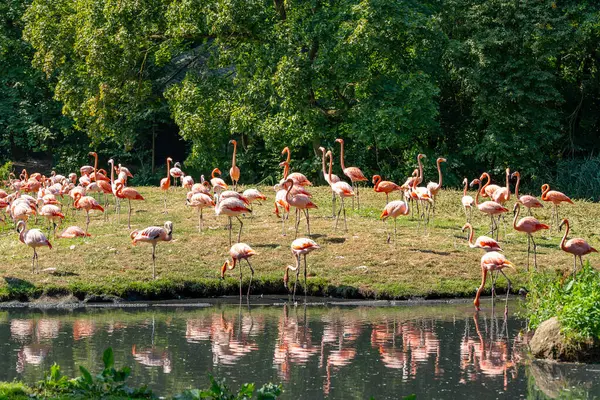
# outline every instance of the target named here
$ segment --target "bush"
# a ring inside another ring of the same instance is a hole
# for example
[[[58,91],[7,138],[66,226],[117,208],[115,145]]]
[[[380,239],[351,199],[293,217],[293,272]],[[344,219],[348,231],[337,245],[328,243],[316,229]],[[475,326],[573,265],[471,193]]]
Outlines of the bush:
[[[527,309],[527,315],[531,329],[534,329],[544,321],[555,316],[559,319],[565,336],[570,339],[580,340],[589,338],[600,339],[600,272],[590,266],[589,262],[586,262],[583,269],[578,272],[576,276],[559,274],[532,274],[530,280],[530,290],[528,294],[526,303]]]

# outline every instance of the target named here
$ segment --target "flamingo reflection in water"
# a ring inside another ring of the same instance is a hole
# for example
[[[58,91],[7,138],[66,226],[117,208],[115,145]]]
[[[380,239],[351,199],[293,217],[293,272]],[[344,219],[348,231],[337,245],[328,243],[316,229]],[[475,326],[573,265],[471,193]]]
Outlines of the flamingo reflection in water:
[[[132,356],[136,362],[147,367],[162,367],[164,373],[167,374],[172,371],[172,357],[170,352],[166,348],[155,345],[155,327],[156,325],[154,316],[152,316],[151,325],[151,347],[141,348],[141,349],[135,344],[132,345]]]
[[[277,369],[278,375],[282,380],[288,381],[291,376],[291,367],[293,364],[300,365],[306,365],[310,359],[319,352],[319,348],[313,343],[312,336],[312,332],[307,323],[306,310],[305,306],[302,319],[298,317],[298,309],[294,307],[294,315],[290,316],[287,304],[283,306],[283,312],[278,323],[278,334],[275,346],[273,365]]]
[[[254,351],[258,350],[258,345],[253,338],[258,336],[264,332],[264,318],[255,318],[250,314],[242,315],[240,306],[239,312],[237,317],[228,319],[223,311],[220,315],[213,315],[212,320],[210,334],[214,365],[234,365],[244,356]]]
[[[91,337],[95,334],[96,330],[96,325],[94,321],[87,319],[78,319],[74,321],[72,329],[73,329],[73,340],[79,340]]]
[[[432,320],[401,322],[386,319],[381,323],[374,325],[371,334],[371,346],[378,349],[383,363],[388,368],[402,370],[402,380],[415,379],[419,366],[424,365],[433,358],[435,365],[434,374],[439,377],[442,372],[439,365],[440,359],[440,342],[435,333],[435,326]]]
[[[511,350],[508,335],[507,319],[505,317],[501,328],[497,319],[493,311],[490,319],[484,319],[484,334],[482,334],[477,313],[473,316],[473,320],[475,331],[475,337],[472,336],[470,331],[469,320],[466,320],[465,331],[460,349],[461,357],[461,376],[460,383],[465,383],[468,381],[476,381],[479,379],[502,377],[504,390],[507,390],[510,372],[513,380],[517,378],[517,361],[518,352]],[[489,335],[489,337],[484,337],[484,335]]]
[[[37,366],[41,365],[44,360],[48,354],[51,348],[50,344],[36,343],[24,346],[18,351],[17,355],[16,370],[19,373],[24,373],[26,365],[32,365]]]

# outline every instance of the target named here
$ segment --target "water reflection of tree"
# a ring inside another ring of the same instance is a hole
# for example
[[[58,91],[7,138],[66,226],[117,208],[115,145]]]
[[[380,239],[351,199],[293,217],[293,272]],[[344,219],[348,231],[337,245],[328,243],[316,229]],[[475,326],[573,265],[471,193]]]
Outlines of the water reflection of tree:
[[[516,367],[518,354],[510,345],[506,316],[500,326],[500,321],[492,311],[490,319],[483,313],[483,331],[481,328],[478,313],[473,316],[474,335],[471,329],[468,318],[465,322],[465,330],[460,348],[461,360],[461,382],[482,380],[486,378],[502,377],[504,390],[509,386],[509,375],[516,380],[518,371]]]
[[[420,365],[425,365],[433,357],[435,364],[435,375],[439,376],[442,372],[439,366],[440,360],[440,342],[436,334],[433,320],[406,321],[400,322],[395,319],[384,319],[383,321],[372,326],[371,337],[371,346],[378,349],[383,364],[388,368],[402,370],[402,378],[406,380],[415,378]]]

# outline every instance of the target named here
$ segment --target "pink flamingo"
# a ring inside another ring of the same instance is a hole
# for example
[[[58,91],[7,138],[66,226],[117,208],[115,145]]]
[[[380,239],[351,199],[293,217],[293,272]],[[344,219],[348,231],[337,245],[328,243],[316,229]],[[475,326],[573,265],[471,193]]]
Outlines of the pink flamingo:
[[[121,181],[116,184],[116,194],[118,198],[123,199],[127,199],[129,204],[128,223],[128,228],[131,229],[131,223],[130,225],[132,209],[131,204],[131,200],[144,200],[144,198],[139,192],[132,188],[128,187],[124,187],[124,185]]]
[[[572,200],[567,196],[561,192],[552,190],[550,190],[550,186],[547,184],[543,184],[541,188],[542,192],[542,196],[541,197],[543,201],[549,202],[553,202],[553,213],[556,217],[556,223],[558,223],[559,219],[558,211],[558,207],[560,203],[565,202],[570,204],[574,204]]]
[[[306,217],[308,233],[310,237],[310,228],[309,209],[318,207],[313,203],[309,197],[303,194],[296,194],[292,195],[291,192],[294,185],[294,181],[290,178],[288,178],[285,183],[288,187],[286,194],[286,200],[289,205],[296,208],[296,214],[295,231],[296,237],[298,233],[298,229],[300,221],[300,210],[304,210],[303,211]]]
[[[331,188],[334,194],[340,197],[341,206],[338,212],[334,229],[337,230],[338,223],[340,214],[343,210],[344,218],[345,231],[347,231],[347,224],[345,206],[344,198],[354,196],[353,188],[346,182],[341,180],[331,184]],[[327,155],[329,158],[329,180],[333,181],[332,169],[333,161],[333,157],[331,151],[327,151]]]
[[[336,183],[340,181],[341,180],[337,175],[333,174],[331,174],[331,179],[326,169],[325,159],[326,155],[326,149],[323,147],[319,147],[319,149],[322,153],[322,172],[325,180],[331,188],[331,183]],[[332,218],[335,217],[335,208],[336,196],[335,191],[334,193],[332,189]]]
[[[409,215],[409,207],[407,203],[401,200],[396,200],[391,202],[387,203],[381,215],[380,214],[380,219],[385,223],[386,219],[390,217],[394,219],[394,235],[396,238],[397,230],[397,218],[402,215]],[[387,243],[390,243],[390,239],[391,241],[389,230],[387,233]],[[387,232],[387,226],[386,229]]]
[[[218,189],[219,192],[225,190],[229,189],[228,188],[227,184],[220,178],[215,175],[221,175],[221,171],[217,168],[216,168],[212,171],[210,183],[213,188],[213,192],[216,194]]]
[[[475,200],[475,204],[481,212],[489,215],[491,220],[491,229],[490,233],[493,237],[494,230],[496,230],[496,240],[498,237],[498,227],[494,219],[494,215],[499,215],[503,213],[508,212],[508,209],[497,203],[493,201],[487,201],[481,204],[478,203],[479,196],[481,191],[481,179],[476,179],[471,182],[470,186],[479,185],[476,195]]]
[[[307,287],[307,266],[306,255],[314,250],[321,248],[317,243],[310,239],[306,238],[298,238],[291,243],[291,250],[296,262],[296,267],[290,265],[286,266],[283,280],[285,288],[288,288],[289,274],[289,270],[296,271],[296,278],[293,291],[292,300],[295,303],[295,296],[300,270],[300,260],[301,256],[304,256],[304,289],[305,301],[306,303]]]
[[[511,178],[517,177],[517,181],[515,187],[515,197],[519,203],[523,204],[528,210],[529,215],[531,215],[531,208],[543,208],[543,204],[535,197],[530,195],[525,195],[519,196],[520,174],[517,170],[511,174]]]
[[[81,228],[77,226],[68,226],[59,236],[59,238],[68,238],[70,239],[78,237],[88,237],[92,235],[86,232]]]
[[[568,219],[563,219],[559,227],[560,230],[564,224],[566,226],[566,230],[560,244],[561,249],[566,252],[574,255],[574,260],[573,275],[577,274],[576,273],[576,262],[578,256],[583,269],[582,256],[598,251],[587,243],[584,239],[578,238],[574,238],[566,241],[570,228]]]
[[[90,196],[82,196],[81,192],[75,192],[74,195],[74,207],[77,209],[84,209],[87,216],[85,233],[86,232],[87,234],[90,220],[89,213],[92,210],[96,210],[104,212],[104,208],[97,202],[97,200]]]
[[[468,241],[469,247],[474,248],[479,248],[485,250],[486,252],[495,251],[501,252],[502,250],[500,246],[497,241],[492,238],[485,236],[480,236],[473,242],[474,233],[474,229],[470,223],[466,223],[462,228],[463,233],[466,229],[470,230]]]
[[[187,204],[188,205],[194,208],[197,208],[198,212],[198,226],[199,232],[202,232],[203,212],[203,208],[215,206],[213,199],[208,195],[204,193],[194,193],[190,198],[186,200]]]
[[[254,270],[249,262],[249,258],[253,256],[259,254],[251,248],[248,244],[244,243],[237,243],[230,247],[229,253],[232,259],[232,262],[226,259],[221,269],[221,279],[224,279],[226,270],[233,270],[238,262],[240,263],[239,269],[240,273],[239,280],[240,302],[243,296],[242,293],[242,273],[241,260],[246,260],[251,272],[251,275],[247,293],[247,297],[248,301],[252,282],[254,274]]]
[[[359,188],[358,182],[364,181],[368,181],[360,169],[356,167],[345,167],[344,158],[344,140],[340,138],[334,140],[340,144],[341,153],[340,158],[340,162],[343,172],[351,181],[353,189],[356,188],[357,208],[360,209]],[[353,198],[353,209],[354,207],[354,196]]]
[[[240,229],[238,234],[238,238],[237,242],[240,242],[243,223],[239,217],[239,215],[246,213],[250,213],[251,211],[247,206],[245,202],[237,198],[232,197],[217,201],[215,209],[215,214],[218,216],[222,214],[228,216],[229,220],[229,244],[231,245],[232,241],[231,237],[232,227],[232,217],[234,217],[239,221],[240,225]]]
[[[174,179],[174,186],[177,187],[176,181],[178,177],[179,178],[181,184],[181,179],[183,175],[183,172],[180,167],[181,167],[180,163],[178,162],[176,162],[173,167],[169,171],[170,177],[171,175]]]
[[[264,201],[268,198],[258,190],[254,188],[250,188],[245,190],[242,194],[243,197],[246,198],[247,202],[251,205],[251,209],[253,213],[253,207],[252,203],[259,201],[258,204],[262,204],[259,200]]]
[[[39,269],[39,259],[36,248],[40,247],[44,247],[46,246],[50,249],[52,249],[52,245],[43,233],[38,229],[34,229],[28,230],[26,226],[26,222],[21,220],[17,224],[16,228],[19,233],[19,240],[23,243],[32,248],[34,253],[32,260],[32,273],[35,273],[35,262],[37,259],[38,265],[38,271]]]
[[[172,162],[172,158],[168,156],[167,161],[167,166],[166,164],[167,172],[167,176],[160,181],[160,188],[162,192],[163,190],[164,196],[164,213],[166,214],[168,213],[167,206],[167,194],[170,187],[170,162]]]
[[[234,145],[232,160],[232,166],[229,171],[233,186],[235,191],[240,177],[240,170],[238,166],[237,168],[236,161],[237,145],[237,141],[235,140],[230,140],[229,143]]]
[[[46,204],[41,207],[38,214],[46,218],[52,224],[53,230],[53,235],[56,236],[56,227],[58,222],[59,222],[66,217],[61,211],[59,207],[53,204]]]
[[[292,179],[296,185],[303,186],[311,186],[312,184],[306,177],[305,175],[296,172],[289,174],[290,163],[291,159],[291,153],[289,147],[285,147],[282,151],[281,155],[287,154],[286,160],[278,165],[280,166],[284,166],[284,180]]]
[[[192,176],[184,174],[181,179],[182,179],[182,187],[183,187],[189,190],[192,188],[194,184],[194,180]]]
[[[163,227],[154,226],[148,227],[140,231],[138,230],[131,231],[130,237],[134,246],[139,242],[148,243],[152,244],[153,277],[154,280],[156,278],[155,258],[156,260],[155,252],[156,246],[159,241],[167,242],[172,240],[173,224],[171,221],[166,221]]]
[[[525,217],[521,219],[517,222],[520,210],[520,203],[516,202],[514,206],[513,211],[514,212],[513,227],[517,231],[526,233],[528,236],[528,247],[527,254],[528,252],[527,270],[529,267],[529,259],[531,242],[533,242],[534,258],[534,268],[537,269],[537,246],[533,238],[532,234],[540,230],[545,229],[549,229],[548,225],[540,223],[536,218],[529,216]]]
[[[505,172],[506,172],[506,187],[501,187],[494,192],[491,197],[493,201],[503,205],[510,200],[510,170],[508,167]]]
[[[481,284],[477,291],[476,296],[474,301],[474,305],[477,311],[480,311],[480,296],[485,286],[488,271],[492,276],[492,308],[493,306],[495,291],[495,286],[498,275],[500,273],[505,277],[508,283],[508,286],[506,294],[505,311],[506,316],[508,313],[508,297],[510,293],[511,282],[504,272],[503,269],[507,267],[514,268],[514,265],[509,261],[508,261],[504,255],[498,252],[492,251],[484,254],[481,259],[481,269],[482,279]]]
[[[500,189],[500,186],[494,184],[490,184],[491,180],[489,174],[485,171],[480,178],[480,180],[487,178],[486,182],[480,190],[480,193],[482,197],[489,197],[491,198],[493,194],[496,190]]]
[[[389,181],[382,181],[381,175],[374,175],[372,178],[372,182],[374,185],[374,191],[380,193],[386,193],[386,205],[389,201],[389,193],[402,189],[401,187],[393,182]]]
[[[441,157],[436,160],[436,162],[438,173],[438,182],[430,182],[427,184],[427,188],[429,191],[431,195],[434,202],[433,205],[433,209],[435,212],[435,199],[437,195],[440,191],[442,187],[442,180],[441,163],[448,161],[444,158]]]
[[[472,211],[472,207],[474,203],[474,200],[472,196],[468,195],[467,196],[468,179],[465,177],[463,181],[464,186],[463,195],[461,201],[467,222],[470,222],[471,218]],[[467,217],[467,208],[469,209],[469,213]]]
[[[282,236],[286,236],[285,229],[285,221],[287,218],[286,212],[288,215],[290,206],[286,199],[287,195],[287,190],[283,188],[280,184],[274,186],[274,189],[276,192],[274,204],[275,208],[275,213],[279,219],[281,217],[282,225]],[[283,209],[282,215],[280,217],[279,206]]]

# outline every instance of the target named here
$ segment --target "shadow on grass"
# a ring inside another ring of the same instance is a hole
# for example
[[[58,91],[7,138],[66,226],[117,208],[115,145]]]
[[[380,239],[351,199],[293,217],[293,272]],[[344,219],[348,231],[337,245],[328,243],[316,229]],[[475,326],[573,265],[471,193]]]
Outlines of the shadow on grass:
[[[340,237],[334,237],[330,238],[326,238],[322,240],[325,242],[330,243],[340,244],[345,242],[346,240],[346,238]]]
[[[8,287],[9,298],[18,300],[23,301],[27,301],[30,295],[32,295],[36,290],[36,286],[30,282],[16,277],[5,276],[4,278]]]
[[[415,248],[411,248],[410,251],[414,251],[424,253],[433,254],[443,256],[448,256],[452,254],[449,252],[445,252],[432,250],[420,249]]]
[[[274,243],[268,243],[264,244],[255,244],[254,247],[261,248],[276,248],[281,247],[281,245]]]
[[[79,276],[80,274],[68,271],[54,271],[49,273],[52,274],[50,275],[62,277],[71,276]]]

